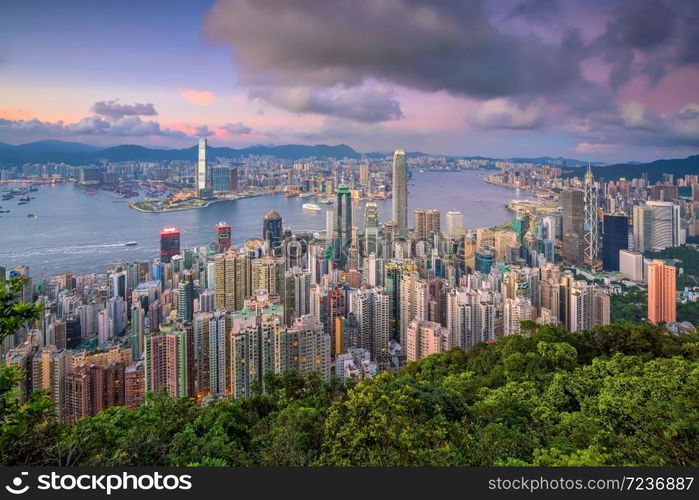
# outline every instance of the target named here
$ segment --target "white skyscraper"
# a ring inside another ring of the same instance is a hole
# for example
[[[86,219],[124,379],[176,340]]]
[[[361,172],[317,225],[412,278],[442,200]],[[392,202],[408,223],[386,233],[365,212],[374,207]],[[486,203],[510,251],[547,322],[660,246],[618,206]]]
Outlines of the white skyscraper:
[[[407,192],[407,171],[406,156],[404,150],[396,150],[394,154],[392,173],[392,218],[397,225],[396,229],[399,234],[403,234],[407,231],[408,217]]]
[[[456,238],[462,236],[464,232],[463,223],[463,214],[458,211],[449,211],[446,215],[446,232],[449,237]]]
[[[207,139],[204,138],[199,139],[198,150],[197,175],[196,182],[196,194],[197,198],[201,198],[206,194],[207,184],[207,161],[206,157],[207,147]]]

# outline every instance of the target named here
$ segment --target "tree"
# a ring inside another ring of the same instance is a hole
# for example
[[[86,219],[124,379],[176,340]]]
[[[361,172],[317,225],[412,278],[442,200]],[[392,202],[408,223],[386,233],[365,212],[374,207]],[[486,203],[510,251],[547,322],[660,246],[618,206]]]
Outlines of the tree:
[[[22,401],[18,386],[24,376],[21,370],[3,363],[0,367],[0,461],[4,463],[11,462],[15,464],[30,464],[41,460],[40,456],[46,443],[46,429],[54,425],[52,402],[43,391],[34,391],[26,401]],[[38,320],[43,310],[42,305],[19,300],[23,288],[28,282],[23,278],[14,278],[0,283],[0,343],[29,322]]]

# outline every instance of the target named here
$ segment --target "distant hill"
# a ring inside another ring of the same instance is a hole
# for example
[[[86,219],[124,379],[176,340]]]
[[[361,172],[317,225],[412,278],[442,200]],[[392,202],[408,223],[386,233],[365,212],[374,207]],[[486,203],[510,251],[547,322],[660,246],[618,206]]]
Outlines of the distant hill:
[[[622,177],[629,179],[634,178],[640,178],[642,174],[646,173],[650,182],[654,182],[661,179],[663,173],[667,173],[672,174],[676,177],[683,176],[686,174],[695,174],[699,175],[699,155],[694,155],[683,159],[662,159],[647,163],[640,163],[634,162],[592,167],[593,174],[597,178],[601,177],[607,180],[618,179]],[[576,176],[580,177],[584,173],[579,169],[566,171],[565,176],[570,177]]]
[[[13,164],[28,162],[62,162],[75,165],[89,165],[103,160],[114,161],[174,161],[178,160],[195,161],[197,154],[196,146],[184,149],[156,149],[135,145],[122,145],[106,148],[100,148],[84,144],[59,141],[40,141],[16,146],[4,144],[0,145],[0,162]],[[293,160],[301,158],[314,157],[325,158],[329,157],[338,159],[347,158],[360,158],[360,154],[349,146],[342,144],[334,146],[322,145],[302,145],[254,146],[238,149],[223,147],[210,147],[208,152],[210,158],[222,157],[231,158],[238,158],[253,155],[266,155]]]

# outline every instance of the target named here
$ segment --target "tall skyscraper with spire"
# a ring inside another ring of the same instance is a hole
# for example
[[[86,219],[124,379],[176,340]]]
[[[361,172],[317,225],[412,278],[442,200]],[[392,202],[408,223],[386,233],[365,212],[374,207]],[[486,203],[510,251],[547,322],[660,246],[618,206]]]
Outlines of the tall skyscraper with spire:
[[[396,150],[394,154],[392,172],[392,217],[397,226],[396,227],[398,234],[404,234],[407,230],[408,217],[407,194],[407,171],[406,156],[404,150]]]
[[[597,188],[594,182],[594,176],[589,165],[584,178],[584,258],[586,264],[593,266],[598,259],[599,253],[599,220],[597,212],[598,208],[598,193]]]
[[[207,162],[206,158],[207,146],[207,138],[200,138],[198,146],[198,156],[196,182],[196,194],[197,198],[203,198],[208,197],[207,190],[208,186],[207,179],[208,181]]]
[[[335,213],[334,232],[335,236],[334,251],[334,260],[337,265],[343,268],[346,267],[349,248],[350,248],[352,232],[352,207],[349,186],[343,184],[338,186],[337,195],[337,201]]]

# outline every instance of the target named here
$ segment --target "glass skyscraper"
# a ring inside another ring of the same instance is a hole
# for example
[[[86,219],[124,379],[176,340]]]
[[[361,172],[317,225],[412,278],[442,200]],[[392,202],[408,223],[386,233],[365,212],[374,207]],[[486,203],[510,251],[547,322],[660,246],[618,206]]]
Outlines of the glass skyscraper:
[[[392,216],[397,225],[397,233],[404,234],[407,230],[408,215],[407,196],[407,171],[406,156],[404,150],[396,150],[394,154],[392,172]]]

